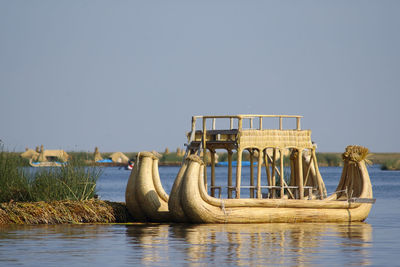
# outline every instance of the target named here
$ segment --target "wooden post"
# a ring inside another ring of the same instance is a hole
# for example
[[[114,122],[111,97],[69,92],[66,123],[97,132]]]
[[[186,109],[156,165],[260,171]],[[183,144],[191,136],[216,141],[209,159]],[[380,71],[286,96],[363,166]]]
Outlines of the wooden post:
[[[272,181],[271,179],[272,184],[270,185],[275,186],[276,186],[276,181],[275,177],[276,169],[275,171],[276,165],[276,150],[278,149],[274,148],[273,149],[273,153],[272,170]],[[276,192],[275,188],[272,188],[272,198],[276,198]]]
[[[250,186],[254,186],[254,170],[253,166],[254,162],[254,151],[253,149],[249,149],[250,157]],[[250,198],[254,198],[254,188],[250,187]]]
[[[250,129],[253,129],[253,118],[248,119],[250,120]]]
[[[236,181],[236,198],[240,199],[240,195],[241,177],[242,157],[242,148],[241,150],[240,145],[239,143],[239,147],[237,150],[238,155],[237,156],[237,162]],[[238,119],[238,132],[240,132],[242,131],[242,127],[243,119],[244,118],[240,117]]]
[[[296,170],[296,165],[293,159],[293,151],[292,151],[290,159],[290,169],[291,167],[290,181],[289,185],[291,186],[295,186],[296,184],[296,174],[295,176]]]
[[[232,154],[233,154],[232,150],[228,150],[228,198],[232,198],[232,166]]]
[[[203,117],[203,151],[203,161],[205,165],[204,170],[204,180],[205,188],[207,191],[207,157],[206,140],[206,118]]]
[[[238,131],[241,131],[242,129],[243,120],[240,116],[240,118],[238,118]]]
[[[241,176],[242,158],[242,150],[239,148],[237,151],[238,155],[237,156],[237,162],[236,179],[236,198],[239,199],[240,197],[240,192],[241,180]]]
[[[304,191],[303,174],[302,157],[302,150],[300,149],[298,149],[298,159],[297,157],[298,163],[297,161],[298,169],[299,189],[299,197],[300,199],[304,199]]]
[[[300,121],[300,117],[298,117],[296,118],[297,130],[301,130]]]
[[[266,169],[266,173],[267,177],[268,186],[271,186],[272,185],[272,181],[271,176],[269,163],[268,159],[268,155],[267,153],[268,153],[267,149],[264,149],[264,161]]]
[[[189,139],[189,146],[191,141],[192,142],[195,138],[196,124],[196,117],[193,116],[192,119],[191,131],[191,135]]]
[[[210,151],[211,153],[211,196],[215,197],[215,187],[214,189],[215,185],[215,151]]]
[[[306,187],[308,183],[308,179],[310,175],[311,168],[313,164],[313,158],[311,155],[309,163],[307,167],[306,175],[304,179],[304,184]],[[307,162],[306,160],[305,162]]]
[[[282,117],[279,117],[279,129],[282,130],[283,128]]]
[[[233,127],[233,118],[230,118],[230,128],[232,131]]]
[[[216,127],[216,120],[217,119],[213,118],[212,123],[212,130],[215,130],[216,129],[215,125]]]
[[[262,117],[259,117],[259,130],[262,130],[262,126],[263,128],[262,123],[263,122],[262,119],[263,121]]]
[[[284,163],[283,158],[284,157],[283,153],[283,149],[280,149],[280,186],[281,184],[280,194],[281,200],[284,196],[284,165],[283,167]]]
[[[258,163],[257,168],[258,166],[257,173],[257,198],[260,199],[262,198],[261,185],[261,176],[262,158],[262,152],[260,149],[258,152]]]
[[[318,187],[320,198],[321,199],[323,199],[325,197],[325,193],[322,187],[322,178],[320,173],[319,170],[318,166],[315,152],[315,148],[312,148],[312,155],[314,163],[317,179]]]

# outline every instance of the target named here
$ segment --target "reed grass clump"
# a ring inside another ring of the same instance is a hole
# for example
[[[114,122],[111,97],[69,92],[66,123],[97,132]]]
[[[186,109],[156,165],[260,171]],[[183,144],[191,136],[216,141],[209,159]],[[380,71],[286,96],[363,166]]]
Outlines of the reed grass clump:
[[[76,151],[68,151],[68,153],[70,157],[70,159],[73,159],[74,161],[85,162],[92,161],[94,160],[94,156],[93,153],[86,152],[82,151],[74,152]]]
[[[35,172],[31,179],[31,194],[34,201],[71,200],[87,200],[93,198],[96,193],[96,185],[98,178],[101,174],[101,168],[94,166],[85,166],[78,161],[73,160],[61,167],[41,168]]]
[[[0,149],[0,202],[18,201],[23,202],[48,201],[61,200],[75,200],[79,201],[91,199],[96,195],[96,184],[97,180],[101,174],[101,168],[94,166],[85,166],[80,160],[72,160],[62,167],[54,167],[33,169],[24,168],[22,159],[15,154],[5,151],[2,146]]]
[[[339,166],[343,165],[343,161],[340,153],[316,153],[318,164],[321,166],[327,166],[332,167]]]
[[[14,153],[4,151],[3,147],[0,147],[0,202],[4,202],[12,200],[20,201],[29,200],[31,191],[30,188],[30,180],[24,171],[22,167],[24,164],[23,160],[19,156]]]
[[[384,170],[400,170],[400,160],[389,160],[385,161],[381,166],[381,169]]]

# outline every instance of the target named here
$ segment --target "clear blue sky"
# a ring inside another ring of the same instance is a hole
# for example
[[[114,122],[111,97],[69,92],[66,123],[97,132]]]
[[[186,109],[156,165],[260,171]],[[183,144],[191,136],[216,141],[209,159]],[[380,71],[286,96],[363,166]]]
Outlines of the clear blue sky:
[[[302,126],[313,131],[313,140],[318,143],[319,152],[341,152],[348,144],[359,144],[369,147],[372,152],[400,152],[400,1],[168,1],[0,1],[0,137],[7,149],[19,151],[42,144],[48,149],[93,151],[96,145],[104,152],[176,149],[185,143],[185,132],[189,131],[191,115],[232,114],[295,114],[304,115]]]

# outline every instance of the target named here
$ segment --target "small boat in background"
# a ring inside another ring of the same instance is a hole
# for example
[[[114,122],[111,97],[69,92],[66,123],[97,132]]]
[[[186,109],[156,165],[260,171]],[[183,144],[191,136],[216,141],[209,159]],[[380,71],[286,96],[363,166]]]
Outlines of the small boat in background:
[[[134,161],[132,160],[131,159],[128,163],[127,167],[126,165],[126,170],[132,170],[134,166]]]
[[[35,167],[60,167],[66,165],[69,158],[69,155],[63,150],[44,150],[44,148],[42,144],[40,150],[41,151],[34,153],[27,149],[27,151],[20,156],[25,157],[24,154],[30,152],[31,157],[29,158],[29,162],[30,166]]]
[[[109,167],[126,167],[129,161],[129,159],[126,155],[121,152],[116,152],[108,156],[107,158],[103,159],[98,149],[96,146],[94,154],[95,164],[96,166]]]
[[[105,159],[104,159],[96,161],[96,163],[113,163],[113,160],[109,158]]]
[[[43,161],[45,162],[33,161],[31,158],[29,161],[30,166],[35,167],[61,167],[66,165],[67,163],[68,162],[51,161]]]

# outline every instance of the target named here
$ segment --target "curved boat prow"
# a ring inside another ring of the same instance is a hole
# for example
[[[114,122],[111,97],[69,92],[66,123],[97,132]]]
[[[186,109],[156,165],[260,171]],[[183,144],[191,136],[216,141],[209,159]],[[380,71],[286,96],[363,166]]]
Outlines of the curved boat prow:
[[[341,177],[335,193],[331,195],[328,199],[331,200],[335,199],[339,200],[350,199],[363,199],[365,200],[373,198],[372,187],[369,175],[367,170],[366,163],[369,163],[367,158],[369,151],[367,148],[359,146],[348,146],[343,154],[344,165]]]
[[[136,163],[128,181],[125,197],[128,210],[135,219],[141,221],[147,221],[164,222],[171,221],[171,217],[168,208],[168,203],[169,197],[162,187],[158,170],[158,157],[150,152],[140,152],[137,156]]]
[[[169,209],[174,222],[188,222],[188,220],[185,214],[184,213],[181,202],[181,190],[182,180],[185,173],[187,169],[187,161],[185,160],[181,168],[178,173],[173,185],[168,203],[168,207]]]
[[[180,191],[180,197],[183,210],[189,221],[195,223],[266,223],[270,222],[279,223],[308,222],[355,222],[364,221],[367,217],[374,202],[372,198],[372,187],[365,163],[365,157],[368,153],[361,147],[348,147],[343,156],[345,166],[341,180],[338,187],[338,192],[332,196],[321,200],[313,199],[309,200],[293,199],[219,199],[209,196],[205,189],[203,176],[204,164],[199,157],[191,156],[187,158],[187,167],[182,179]]]

